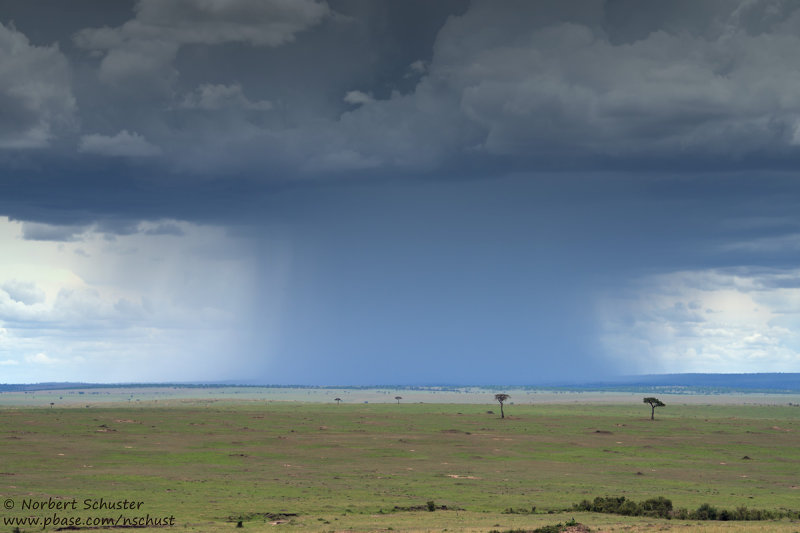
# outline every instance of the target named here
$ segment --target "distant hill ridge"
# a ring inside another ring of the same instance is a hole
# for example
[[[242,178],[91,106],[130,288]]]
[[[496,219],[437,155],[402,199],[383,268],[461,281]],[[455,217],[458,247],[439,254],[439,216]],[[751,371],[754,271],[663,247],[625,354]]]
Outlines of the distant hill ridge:
[[[580,388],[596,390],[602,390],[681,387],[692,389],[714,389],[751,392],[761,391],[768,392],[800,392],[800,373],[761,373],[737,374],[685,373],[687,374],[662,374],[631,376],[613,379],[607,381],[582,384]]]
[[[663,374],[628,376],[587,383],[563,383],[534,384],[511,387],[526,389],[545,389],[592,391],[657,391],[665,393],[714,393],[737,392],[800,393],[800,373],[766,373],[732,374],[687,373],[685,374]],[[380,384],[352,386],[335,385],[323,386],[256,383],[249,380],[240,382],[235,381],[200,383],[105,383],[56,382],[25,384],[0,384],[0,392],[75,389],[110,388],[150,388],[155,387],[190,388],[241,387],[365,389],[374,388],[415,389],[453,389],[463,387],[474,387],[492,389],[509,387],[496,385],[392,385]]]

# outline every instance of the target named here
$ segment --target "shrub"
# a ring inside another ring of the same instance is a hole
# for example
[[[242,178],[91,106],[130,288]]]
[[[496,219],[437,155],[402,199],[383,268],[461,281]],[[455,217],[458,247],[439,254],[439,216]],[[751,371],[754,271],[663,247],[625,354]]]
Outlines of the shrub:
[[[593,501],[585,500],[573,505],[571,510],[625,515],[630,516],[644,516],[669,519],[673,518],[681,520],[718,520],[722,521],[735,520],[771,520],[783,518],[800,519],[800,511],[786,509],[774,510],[767,510],[749,509],[742,505],[732,511],[725,509],[718,509],[707,503],[703,504],[694,511],[689,511],[685,508],[674,509],[671,500],[663,497],[652,498],[638,503],[621,496],[614,496],[596,497]]]
[[[781,517],[784,513],[777,512],[768,510],[758,510],[760,516],[759,520],[772,520]]]
[[[702,520],[716,520],[717,518],[718,512],[716,508],[707,503],[703,503],[695,512],[691,513],[691,519]]]
[[[670,518],[672,513],[673,507],[671,500],[661,497],[656,498],[652,498],[640,503],[642,515],[651,517]]]
[[[685,508],[679,508],[674,511],[673,510],[672,516],[673,518],[681,520],[685,520],[689,519],[689,513],[687,509]]]
[[[588,510],[595,512],[618,514],[622,514],[618,511],[627,499],[623,496],[621,497],[596,497]]]
[[[638,516],[642,514],[640,506],[635,502],[631,500],[626,500],[619,505],[616,512],[619,514],[627,516]]]
[[[580,503],[573,505],[573,509],[575,510],[584,511],[591,511],[592,507],[592,502],[586,499],[585,499],[580,502]]]

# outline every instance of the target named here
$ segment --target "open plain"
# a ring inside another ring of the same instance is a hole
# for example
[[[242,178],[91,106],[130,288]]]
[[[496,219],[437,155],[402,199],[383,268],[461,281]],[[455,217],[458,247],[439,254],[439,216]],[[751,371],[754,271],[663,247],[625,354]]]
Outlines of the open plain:
[[[797,396],[759,395],[661,396],[668,406],[657,409],[654,421],[640,394],[512,391],[502,420],[492,391],[475,389],[449,391],[216,388],[212,389],[110,389],[0,393],[0,491],[4,531],[54,530],[63,527],[150,525],[142,530],[227,531],[489,531],[528,530],[573,520],[595,531],[800,531],[800,524],[790,518],[755,522],[670,520],[572,511],[573,504],[600,496],[622,496],[635,502],[657,497],[670,498],[675,508],[694,510],[706,503],[719,509],[800,510],[800,402]]]

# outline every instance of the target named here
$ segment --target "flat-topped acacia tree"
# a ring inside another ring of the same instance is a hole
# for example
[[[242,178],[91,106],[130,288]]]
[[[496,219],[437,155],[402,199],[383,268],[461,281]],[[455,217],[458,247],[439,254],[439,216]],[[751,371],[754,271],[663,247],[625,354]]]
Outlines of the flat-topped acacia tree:
[[[654,420],[654,412],[656,407],[662,407],[666,405],[658,399],[654,397],[645,397],[642,402],[651,405],[651,420]]]
[[[400,396],[395,396],[395,400],[396,400],[398,405],[400,404],[400,400],[402,400],[402,397]]]
[[[510,397],[510,395],[503,393],[499,393],[494,396],[495,400],[499,402],[501,409],[501,418],[504,418],[504,413],[503,406],[504,402],[508,400]]]
[[[341,400],[342,399],[338,397],[333,400],[337,403],[338,406],[340,404]]]

